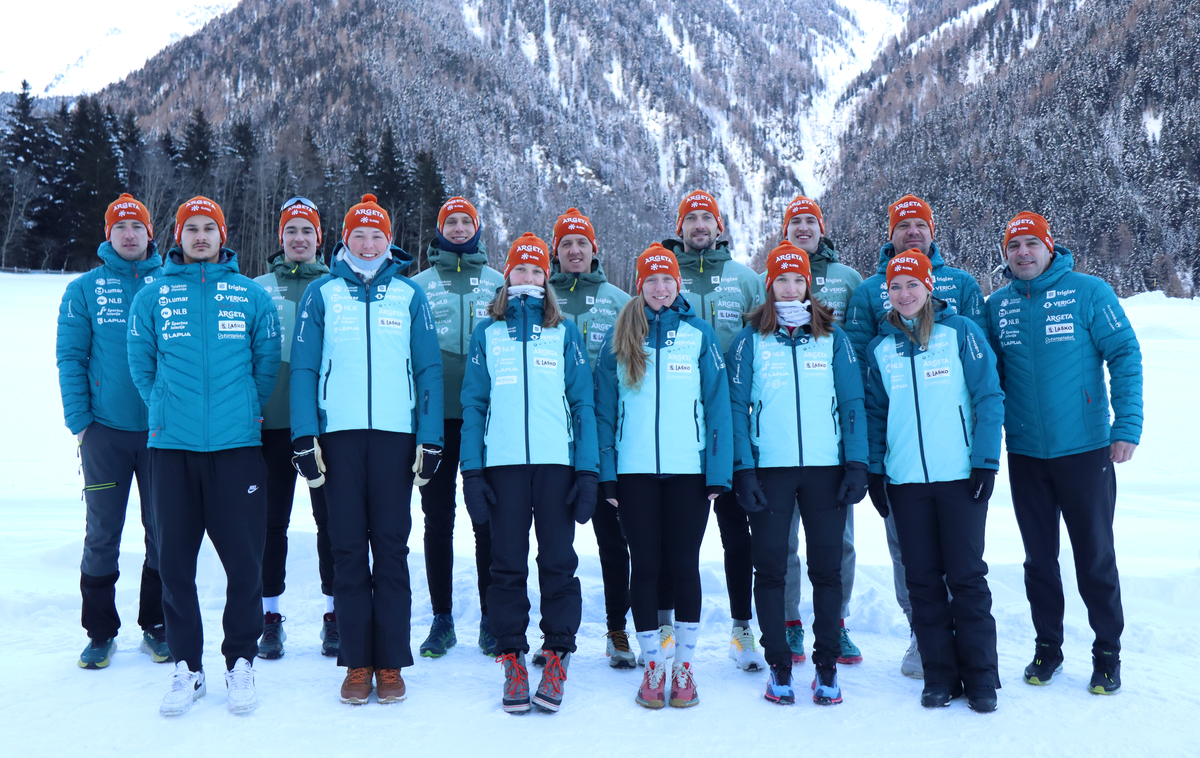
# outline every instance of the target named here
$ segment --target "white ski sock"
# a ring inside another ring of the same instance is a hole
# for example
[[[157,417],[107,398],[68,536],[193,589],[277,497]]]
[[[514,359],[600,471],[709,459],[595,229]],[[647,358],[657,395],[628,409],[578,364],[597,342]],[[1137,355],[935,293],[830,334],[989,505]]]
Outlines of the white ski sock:
[[[334,613],[334,597],[330,595],[324,595],[326,608],[325,613]]]
[[[262,597],[262,605],[264,614],[267,613],[279,613],[279,596],[273,597]]]
[[[685,663],[690,663],[693,659],[700,627],[699,622],[677,622],[675,626],[676,634],[675,665],[679,666]]]
[[[656,666],[660,668],[663,666],[664,660],[663,652],[661,648],[658,628],[650,631],[636,633],[637,641],[644,661],[647,665],[651,662],[655,662]]]

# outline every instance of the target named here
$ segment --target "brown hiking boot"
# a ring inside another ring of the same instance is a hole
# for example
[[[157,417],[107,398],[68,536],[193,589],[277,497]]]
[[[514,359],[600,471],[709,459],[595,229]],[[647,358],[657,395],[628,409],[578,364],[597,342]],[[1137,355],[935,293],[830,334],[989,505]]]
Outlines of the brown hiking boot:
[[[349,668],[341,687],[340,698],[343,703],[359,705],[367,703],[372,687],[373,668],[368,667]]]
[[[399,702],[406,698],[406,688],[399,669],[379,669],[376,673],[376,692],[379,703],[384,704]]]

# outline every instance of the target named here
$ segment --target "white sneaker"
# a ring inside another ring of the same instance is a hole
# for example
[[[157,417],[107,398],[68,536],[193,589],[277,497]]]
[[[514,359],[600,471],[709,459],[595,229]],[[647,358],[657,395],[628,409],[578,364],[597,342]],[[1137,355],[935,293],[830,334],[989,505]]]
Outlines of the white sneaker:
[[[673,624],[665,624],[659,627],[660,646],[663,652],[664,660],[674,658],[676,642],[675,644],[674,628]],[[637,660],[637,666],[645,666],[645,661],[643,655],[639,653]]]
[[[230,713],[240,714],[249,713],[257,707],[258,703],[255,687],[254,671],[250,662],[244,658],[239,658],[235,663],[233,668],[225,673],[225,679],[227,687],[227,703]]]
[[[738,668],[750,672],[766,670],[766,663],[762,654],[757,648],[751,627],[733,627],[729,649],[729,657],[735,661]]]
[[[912,635],[910,644],[902,660],[901,669],[901,673],[905,676],[916,679],[923,679],[923,667],[917,641],[914,634]]]
[[[160,707],[160,714],[164,716],[173,716],[180,715],[188,711],[196,700],[206,694],[206,685],[203,671],[194,672],[189,669],[187,663],[181,661],[176,664],[172,677],[170,690],[163,698]]]

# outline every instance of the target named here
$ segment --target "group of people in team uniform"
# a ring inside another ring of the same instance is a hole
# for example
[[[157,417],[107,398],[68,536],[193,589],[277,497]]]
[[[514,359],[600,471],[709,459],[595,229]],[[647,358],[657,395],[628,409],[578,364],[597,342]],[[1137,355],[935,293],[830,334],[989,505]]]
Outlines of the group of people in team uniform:
[[[793,668],[807,661],[800,607],[800,526],[812,585],[813,702],[842,703],[837,667],[864,659],[846,628],[855,570],[853,505],[868,497],[885,522],[898,599],[913,632],[901,673],[924,680],[921,704],[942,707],[963,694],[973,711],[994,711],[1000,682],[984,551],[986,517],[1006,429],[1013,505],[1027,554],[1024,571],[1037,641],[1024,681],[1047,685],[1062,668],[1064,598],[1058,563],[1060,513],[1072,540],[1079,586],[1095,635],[1090,691],[1110,695],[1120,688],[1121,599],[1113,543],[1115,463],[1130,460],[1142,432],[1141,359],[1135,334],[1110,286],[1079,272],[1040,215],[1021,212],[1004,229],[1007,283],[985,301],[976,280],[942,258],[930,205],[910,194],[893,203],[876,273],[865,280],[838,260],[818,204],[802,195],[789,203],[762,275],[733,260],[716,198],[697,190],[680,202],[675,236],[638,254],[633,297],[605,280],[597,231],[576,207],[556,219],[549,244],[530,232],[513,241],[502,272],[488,267],[479,213],[461,196],[442,205],[425,271],[406,277],[414,257],[392,244],[391,220],[372,194],[348,210],[328,267],[320,254],[322,226],[315,203],[297,196],[283,205],[271,271],[253,280],[239,274],[220,206],[201,196],[179,206],[172,250],[160,257],[146,206],[124,194],[107,209],[100,265],[68,285],[58,319],[58,363],[67,426],[80,440],[88,526],[81,569],[82,623],[90,638],[78,666],[104,669],[115,652],[118,549],[132,477],[137,476],[146,541],[139,614],[143,652],[176,666],[160,713],[182,715],[206,690],[195,566],[207,532],[227,573],[223,645],[228,708],[241,714],[257,707],[253,660],[283,657],[286,537],[298,472],[309,485],[324,606],[320,649],[347,669],[339,694],[343,703],[398,702],[407,696],[401,669],[412,665],[409,554],[412,486],[420,487],[432,626],[418,653],[438,659],[457,643],[452,601],[453,535],[459,476],[474,535],[480,613],[478,648],[502,664],[504,711],[560,710],[583,611],[574,528],[592,522],[601,558],[610,666],[644,670],[635,698],[648,709],[699,703],[694,659],[701,619],[700,547],[712,507],[720,530],[732,622],[728,655],[745,671],[767,670],[766,700],[794,704]],[[541,639],[528,663],[530,529],[536,531]],[[762,652],[751,629],[752,606],[757,609]],[[625,626],[632,611],[636,654]],[[529,664],[543,669],[534,688]]]

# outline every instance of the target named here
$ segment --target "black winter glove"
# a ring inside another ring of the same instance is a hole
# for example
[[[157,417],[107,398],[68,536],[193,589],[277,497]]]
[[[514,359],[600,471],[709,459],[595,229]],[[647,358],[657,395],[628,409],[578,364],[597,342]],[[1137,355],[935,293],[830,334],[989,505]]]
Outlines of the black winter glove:
[[[972,495],[974,500],[986,503],[989,501],[994,489],[996,474],[995,470],[979,468],[973,468],[971,474],[969,482]]]
[[[606,481],[599,484],[599,489],[600,497],[607,501],[608,499],[617,500],[617,485],[616,481]]]
[[[845,473],[838,492],[838,501],[847,506],[858,503],[866,496],[869,486],[866,465],[859,462],[847,462],[845,466]]]
[[[738,503],[748,513],[763,512],[767,507],[767,501],[757,478],[756,472],[752,469],[745,469],[734,473],[734,489]]]
[[[439,468],[443,451],[440,446],[425,444],[417,445],[415,461],[412,469],[415,475],[414,484],[418,487],[422,487],[429,483]]]
[[[293,440],[294,455],[291,460],[292,464],[299,474],[305,478],[309,488],[319,488],[324,484],[326,467],[323,461],[319,444],[313,435],[305,435]]]
[[[489,521],[488,505],[496,503],[495,493],[485,479],[481,469],[462,472],[464,496],[464,500],[471,520],[475,523],[484,523]]]
[[[593,516],[596,508],[598,493],[598,474],[590,471],[576,472],[575,483],[572,488],[576,493],[576,497],[567,501],[574,506],[574,517],[578,524],[586,524]]]
[[[879,513],[881,517],[886,519],[889,513],[889,509],[884,480],[884,475],[880,474],[867,473],[867,488],[872,504]]]

